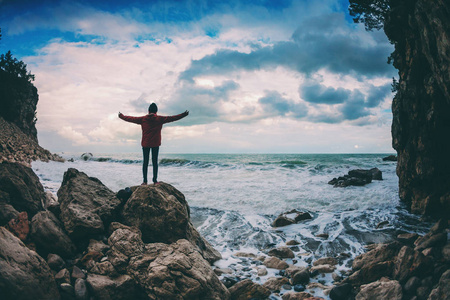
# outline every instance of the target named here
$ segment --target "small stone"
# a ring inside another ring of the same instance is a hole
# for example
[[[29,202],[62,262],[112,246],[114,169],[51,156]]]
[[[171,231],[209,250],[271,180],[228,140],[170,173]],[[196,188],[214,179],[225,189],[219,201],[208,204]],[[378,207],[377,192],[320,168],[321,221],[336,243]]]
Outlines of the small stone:
[[[74,287],[75,298],[78,300],[87,300],[89,299],[89,295],[86,283],[87,282],[83,279],[79,278],[77,279],[76,279]]]
[[[318,234],[315,236],[319,238],[328,239],[329,238],[329,234],[325,233],[321,233],[323,234]]]
[[[292,250],[287,247],[283,247],[285,246],[270,250],[268,254],[271,256],[274,256],[280,258],[294,258],[295,256]]]
[[[60,284],[60,290],[61,298],[64,299],[73,299],[75,296],[74,288],[71,284],[67,283],[64,283]]]
[[[236,252],[234,255],[234,256],[248,258],[256,258],[256,255],[252,253],[240,252]]]
[[[47,258],[47,262],[50,268],[55,271],[58,272],[63,268],[65,267],[65,263],[64,261],[59,255],[50,253],[52,254],[48,254]]]
[[[66,283],[70,284],[71,280],[70,278],[70,274],[69,270],[65,269],[61,269],[55,276],[55,279],[57,283],[62,284],[62,283]]]
[[[259,268],[257,270],[257,276],[266,276],[268,273],[267,269],[263,267]]]
[[[300,243],[298,241],[294,240],[290,240],[286,242],[286,245],[291,246],[299,245]]]
[[[293,288],[295,289],[293,290],[297,292],[301,292],[305,291],[306,287],[304,285],[300,284],[295,284]]]
[[[294,273],[291,277],[290,281],[292,285],[302,284],[306,284],[308,283],[310,279],[310,275],[307,269],[306,268],[304,269]]]
[[[85,274],[79,267],[75,266],[73,266],[72,273],[72,278],[77,279],[86,279],[86,275]]]
[[[325,258],[321,258],[313,262],[313,266],[322,265],[326,264],[334,266],[338,263],[336,259],[331,257],[323,257]]]
[[[272,277],[273,278],[269,278],[262,286],[268,289],[273,292],[279,292],[284,284],[288,284],[289,282],[289,280],[287,278],[283,277],[278,278]]]
[[[311,268],[311,272],[318,271],[320,273],[332,273],[336,269],[335,266],[333,266],[328,264],[324,264],[322,265],[316,265]]]
[[[352,289],[352,288],[351,284],[347,283],[345,283],[336,286],[332,288],[329,295],[331,299],[336,300],[344,300],[348,299],[348,297]]]
[[[270,257],[266,259],[265,259],[263,263],[266,267],[281,270],[288,268],[289,266],[286,262],[276,257]]]

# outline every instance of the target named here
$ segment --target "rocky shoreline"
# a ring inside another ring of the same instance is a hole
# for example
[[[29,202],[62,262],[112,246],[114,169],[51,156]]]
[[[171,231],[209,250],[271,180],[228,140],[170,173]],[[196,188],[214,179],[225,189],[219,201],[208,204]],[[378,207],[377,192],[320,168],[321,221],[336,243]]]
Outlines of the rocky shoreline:
[[[18,163],[2,162],[0,166],[0,241],[0,288],[7,299],[276,299],[430,299],[448,299],[450,271],[449,221],[441,220],[423,237],[409,233],[399,235],[396,241],[386,244],[374,244],[366,246],[368,251],[353,260],[344,252],[335,257],[325,257],[314,260],[299,251],[299,241],[287,241],[285,246],[266,250],[258,254],[242,252],[232,253],[237,262],[223,269],[213,263],[222,257],[196,230],[190,220],[190,208],[182,193],[169,184],[138,186],[116,192],[111,191],[98,180],[74,169],[67,169],[56,200],[51,193],[45,193],[39,180],[30,168]],[[286,226],[313,218],[309,213],[291,211],[277,217],[272,226]],[[349,265],[347,270],[339,269],[343,265]]]

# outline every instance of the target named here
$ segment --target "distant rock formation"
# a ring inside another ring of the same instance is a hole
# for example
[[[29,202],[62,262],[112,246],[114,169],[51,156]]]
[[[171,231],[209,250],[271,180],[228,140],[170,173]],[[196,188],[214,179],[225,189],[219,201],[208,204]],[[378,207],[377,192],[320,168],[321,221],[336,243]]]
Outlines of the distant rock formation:
[[[446,0],[398,0],[389,2],[391,8],[384,25],[385,32],[395,46],[395,50],[392,55],[394,67],[399,70],[398,90],[392,104],[393,116],[392,132],[393,146],[397,151],[398,155],[397,173],[399,177],[399,194],[401,199],[410,205],[412,212],[423,214],[449,216],[450,212],[450,73],[450,2]]]
[[[382,180],[382,172],[377,168],[373,168],[368,170],[362,169],[358,169],[350,170],[347,175],[341,176],[337,178],[333,178],[333,179],[327,183],[336,187],[359,186],[362,186],[372,182],[372,180]]]

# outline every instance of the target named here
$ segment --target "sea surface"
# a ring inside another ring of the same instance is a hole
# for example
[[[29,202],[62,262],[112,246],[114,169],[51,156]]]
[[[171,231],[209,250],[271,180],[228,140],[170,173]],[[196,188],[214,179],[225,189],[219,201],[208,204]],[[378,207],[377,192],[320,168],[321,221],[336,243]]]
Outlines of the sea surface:
[[[395,172],[397,163],[381,160],[389,154],[162,154],[159,158],[159,180],[172,185],[183,193],[191,208],[191,220],[200,233],[218,250],[222,253],[223,259],[215,263],[218,268],[230,268],[234,272],[229,276],[246,277],[263,284],[268,277],[278,276],[278,271],[272,269],[267,276],[257,276],[252,264],[248,259],[234,256],[237,251],[263,255],[273,248],[285,245],[286,241],[295,240],[300,243],[294,250],[298,258],[288,263],[304,266],[321,257],[341,257],[336,273],[344,276],[351,266],[352,259],[363,252],[367,244],[391,241],[398,233],[409,232],[426,233],[431,224],[419,221],[419,216],[409,214],[398,198],[398,178]],[[140,184],[142,180],[142,153],[111,154],[96,153],[87,161],[82,160],[81,153],[61,153],[67,162],[35,162],[31,165],[45,188],[55,194],[60,187],[64,172],[69,168],[74,168],[100,180],[115,193],[122,188]],[[353,169],[369,169],[376,167],[382,171],[383,180],[373,182],[361,187],[336,188],[328,184],[331,179],[346,174]],[[294,209],[309,212],[314,218],[293,225],[274,229],[271,224],[278,215]],[[332,282],[331,274],[325,276],[318,281],[328,286]],[[315,295],[327,298],[321,289],[310,289]],[[150,164],[148,173],[151,179],[152,169]],[[328,238],[316,236],[320,234],[327,234]],[[272,299],[279,299],[279,295],[273,294]],[[382,221],[385,226],[378,226]]]

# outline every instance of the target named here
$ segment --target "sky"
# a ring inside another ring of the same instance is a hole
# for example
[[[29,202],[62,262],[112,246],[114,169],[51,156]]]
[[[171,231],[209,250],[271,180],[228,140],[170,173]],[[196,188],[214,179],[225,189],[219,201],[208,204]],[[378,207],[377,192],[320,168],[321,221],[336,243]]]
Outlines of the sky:
[[[119,120],[118,111],[126,115],[144,116],[151,102],[158,104],[158,115],[174,115],[189,109],[189,117],[163,126],[161,152],[174,153],[394,153],[391,145],[392,101],[391,82],[398,72],[386,61],[393,49],[383,31],[366,32],[362,24],[354,24],[348,13],[348,0],[267,0],[113,1],[52,1],[0,0],[1,53],[11,50],[14,57],[24,61],[35,78],[34,85],[38,88],[37,124],[39,144],[53,152],[140,152],[141,126]]]

